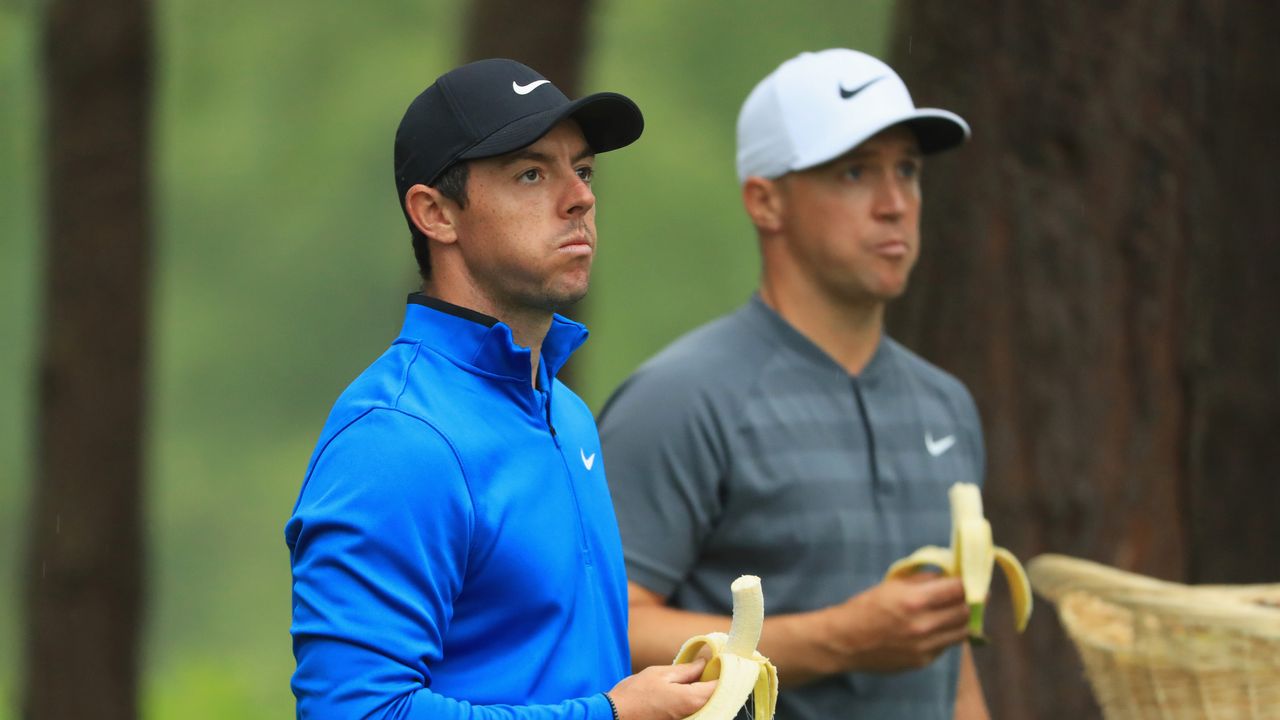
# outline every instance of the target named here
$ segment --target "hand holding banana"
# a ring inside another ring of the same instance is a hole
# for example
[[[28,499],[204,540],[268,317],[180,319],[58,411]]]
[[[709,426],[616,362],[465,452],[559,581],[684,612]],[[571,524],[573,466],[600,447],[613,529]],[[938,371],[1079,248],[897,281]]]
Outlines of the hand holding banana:
[[[729,633],[711,633],[695,636],[686,641],[678,652],[673,665],[694,661],[705,648],[711,655],[701,675],[702,680],[718,680],[715,691],[703,707],[684,720],[732,720],[751,696],[755,698],[755,717],[759,720],[772,720],[778,693],[777,672],[771,662],[756,650],[763,623],[763,597],[758,576],[743,575],[732,584],[733,614]],[[1013,601],[1017,630],[1024,631],[1031,612],[1032,599],[1029,581],[1020,563],[1012,553],[993,544],[990,523],[984,517],[980,492],[976,485],[957,482],[949,491],[952,521],[951,548],[926,546],[893,564],[885,575],[886,580],[904,577],[929,566],[938,567],[946,576],[960,577],[969,611],[968,633],[972,642],[984,642],[983,627],[985,608],[994,566],[998,563],[1006,576]]]
[[[959,577],[962,582],[970,616],[968,629],[971,642],[984,643],[983,626],[986,602],[995,564],[999,564],[1006,577],[1013,603],[1016,629],[1021,632],[1025,629],[1032,609],[1032,597],[1029,581],[1020,563],[1014,555],[1004,548],[994,546],[990,523],[984,517],[981,495],[977,485],[957,482],[949,490],[952,523],[951,548],[926,546],[892,564],[884,579],[902,578],[929,566],[938,567],[945,575]]]
[[[778,693],[777,673],[770,660],[756,650],[763,624],[763,598],[759,577],[744,574],[732,583],[733,611],[729,634],[717,632],[692,637],[683,644],[672,664],[692,662],[704,648],[712,653],[701,675],[702,680],[719,680],[716,689],[705,705],[684,720],[732,720],[753,694],[755,702],[755,719],[772,720]]]

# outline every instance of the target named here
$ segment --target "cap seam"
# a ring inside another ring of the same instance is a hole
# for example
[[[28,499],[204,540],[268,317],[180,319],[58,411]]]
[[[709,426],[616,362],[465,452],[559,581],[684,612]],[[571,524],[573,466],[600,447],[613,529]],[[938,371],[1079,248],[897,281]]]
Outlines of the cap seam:
[[[469,135],[474,134],[475,127],[470,118],[457,103],[449,86],[442,83],[439,86],[452,114],[461,120],[465,127],[461,128]]]
[[[469,136],[474,134],[474,125],[469,117],[457,103],[454,98],[451,89],[447,83],[437,81],[437,86],[452,116],[458,119],[461,130]],[[472,146],[468,146],[447,157],[431,177],[425,179],[424,183],[431,187],[447,169],[456,163],[459,157]]]

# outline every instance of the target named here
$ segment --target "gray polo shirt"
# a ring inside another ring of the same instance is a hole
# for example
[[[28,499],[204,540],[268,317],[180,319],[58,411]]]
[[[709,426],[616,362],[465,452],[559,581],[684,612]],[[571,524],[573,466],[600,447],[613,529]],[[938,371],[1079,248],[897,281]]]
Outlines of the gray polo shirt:
[[[956,481],[982,483],[984,472],[983,442],[976,407],[962,383],[885,336],[864,371],[855,378],[755,296],[739,310],[690,332],[646,363],[613,394],[599,418],[607,476],[618,517],[629,579],[694,612],[730,613],[730,583],[742,573],[761,576],[767,615],[807,611],[834,605],[877,584],[891,563],[925,544],[949,545],[948,487]],[[802,687],[788,687],[783,674],[777,715],[788,720],[908,718],[951,720],[960,653],[954,647],[924,670],[893,674],[844,674]]]

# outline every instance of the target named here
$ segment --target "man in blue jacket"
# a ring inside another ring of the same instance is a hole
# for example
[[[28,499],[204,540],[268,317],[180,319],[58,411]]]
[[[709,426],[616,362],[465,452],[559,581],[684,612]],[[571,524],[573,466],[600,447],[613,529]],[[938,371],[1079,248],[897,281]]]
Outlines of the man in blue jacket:
[[[683,717],[703,706],[715,683],[695,682],[703,664],[655,666],[629,677],[626,577],[594,420],[585,404],[554,376],[587,335],[585,327],[555,314],[585,296],[596,243],[593,180],[595,154],[627,146],[641,135],[643,118],[633,102],[620,94],[599,93],[572,102],[544,77],[518,62],[494,59],[473,63],[444,74],[411,103],[395,136],[396,185],[423,279],[423,292],[410,295],[403,329],[393,345],[340,396],[322,432],[286,532],[293,574],[294,690],[299,718],[575,718],[640,720]]]

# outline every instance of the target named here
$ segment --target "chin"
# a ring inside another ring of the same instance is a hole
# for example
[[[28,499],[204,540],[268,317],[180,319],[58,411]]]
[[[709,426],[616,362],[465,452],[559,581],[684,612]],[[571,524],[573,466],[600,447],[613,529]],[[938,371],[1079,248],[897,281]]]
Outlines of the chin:
[[[550,292],[547,297],[548,307],[554,312],[562,312],[571,308],[584,298],[587,294],[588,286],[585,284],[579,287]]]
[[[892,300],[898,298],[906,292],[909,278],[905,276],[897,277],[885,278],[877,290],[877,294],[884,300]]]
[[[881,295],[883,299],[887,301],[896,299],[905,294],[907,288],[906,283],[903,283],[898,285],[885,288]]]

